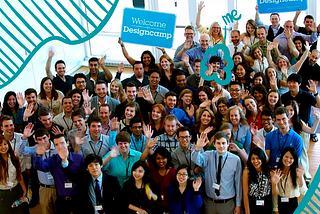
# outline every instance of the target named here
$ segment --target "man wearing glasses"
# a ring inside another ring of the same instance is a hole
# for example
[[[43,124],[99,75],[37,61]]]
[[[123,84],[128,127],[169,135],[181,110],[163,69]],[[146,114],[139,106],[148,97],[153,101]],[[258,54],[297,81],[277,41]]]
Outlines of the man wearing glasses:
[[[237,82],[230,82],[230,92],[231,98],[229,100],[230,106],[237,105],[240,103],[242,106],[243,104],[243,100],[241,98],[242,93],[241,88],[241,83]]]

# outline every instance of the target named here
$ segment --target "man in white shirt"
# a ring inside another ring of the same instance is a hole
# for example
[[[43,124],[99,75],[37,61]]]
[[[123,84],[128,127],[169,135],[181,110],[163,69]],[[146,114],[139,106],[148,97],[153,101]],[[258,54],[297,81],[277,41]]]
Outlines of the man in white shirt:
[[[231,42],[228,46],[230,53],[231,58],[236,52],[240,52],[244,46],[245,45],[241,42],[240,41],[240,31],[238,30],[232,30],[231,33]]]

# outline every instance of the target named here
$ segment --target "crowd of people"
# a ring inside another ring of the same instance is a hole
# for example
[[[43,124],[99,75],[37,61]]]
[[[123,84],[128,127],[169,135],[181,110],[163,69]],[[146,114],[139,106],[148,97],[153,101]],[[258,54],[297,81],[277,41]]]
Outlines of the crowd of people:
[[[203,56],[206,50],[225,41],[219,23],[213,22],[208,30],[200,24],[201,11],[205,3],[199,2],[196,25],[200,42],[194,41],[196,30],[191,24],[185,27],[185,42],[178,47],[172,59],[163,48],[158,48],[163,53],[158,62],[150,51],[144,51],[139,60],[132,59],[120,37],[118,42],[125,58],[133,66],[133,75],[125,79],[120,78],[125,69],[123,63],[119,64],[115,78],[105,64],[106,57],[89,59],[89,74],[77,73],[73,76],[66,75],[66,63],[61,60],[55,62],[55,77],[50,70],[54,53],[50,50],[45,70],[47,75],[42,79],[39,94],[33,87],[21,92],[10,91],[5,94],[1,114],[0,125],[2,134],[0,138],[0,213],[30,213],[26,202],[12,208],[15,201],[27,196],[29,187],[33,193],[28,207],[33,207],[40,203],[42,214],[67,213],[119,213],[160,214],[265,213],[293,213],[298,205],[298,197],[306,193],[311,180],[309,169],[308,152],[310,141],[318,142],[316,132],[320,119],[320,98],[316,87],[320,79],[319,54],[316,45],[320,31],[310,14],[304,18],[304,27],[296,26],[299,10],[292,21],[285,21],[282,28],[279,13],[270,14],[271,25],[261,23],[257,7],[255,18],[247,21],[246,31],[242,33],[236,29],[232,30],[228,53],[217,51],[215,55]],[[230,53],[234,63],[231,82],[227,85],[220,85],[214,80],[205,82],[200,75],[200,62],[206,59],[207,75],[217,74],[220,79],[226,79],[224,67],[229,65],[222,57]],[[312,110],[317,119],[312,120]]]

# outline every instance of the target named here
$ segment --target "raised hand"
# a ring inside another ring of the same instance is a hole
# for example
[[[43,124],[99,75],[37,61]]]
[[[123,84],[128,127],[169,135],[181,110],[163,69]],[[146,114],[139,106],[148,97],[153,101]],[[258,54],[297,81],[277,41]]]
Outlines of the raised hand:
[[[138,97],[143,97],[144,96],[143,91],[141,87],[138,87],[137,96]]]
[[[84,103],[89,103],[89,102],[93,95],[92,94],[89,98],[89,90],[85,89],[82,91],[82,95],[83,97]]]
[[[52,129],[52,133],[55,135],[60,134],[64,134],[64,129],[61,131],[58,126],[53,126]]]
[[[110,158],[115,158],[119,156],[119,148],[115,146],[113,148],[112,146],[110,153],[109,154]]]
[[[243,107],[243,105],[239,102],[237,105],[241,108],[244,114],[246,114],[246,109],[247,108]]]
[[[205,1],[200,1],[200,3],[198,5],[198,10],[200,10],[200,11],[205,7],[204,2]]]
[[[117,131],[120,125],[120,121],[119,123],[117,117],[114,117],[111,119],[111,123],[110,128],[112,131]]]
[[[313,22],[310,27],[310,29],[312,32],[316,32],[317,30],[316,24],[317,23]]]
[[[198,106],[201,107],[209,108],[212,102],[211,100],[207,100],[203,102]]]
[[[245,46],[249,46],[250,44],[250,38],[245,36],[243,39],[243,41],[245,45]]]
[[[284,33],[287,39],[291,38],[292,36],[291,32],[289,30],[285,29],[284,28]]]
[[[306,86],[308,90],[315,94],[317,93],[316,85],[314,81],[312,80],[308,80],[309,86],[308,85]]]
[[[201,185],[202,182],[201,177],[196,177],[196,178],[193,182],[193,187],[195,192],[199,191],[199,189]]]
[[[213,97],[212,101],[212,105],[215,105],[218,100],[220,99],[222,95],[222,90],[218,95]]]
[[[274,183],[276,185],[278,184],[280,180],[283,176],[282,171],[280,169],[276,169],[276,171],[275,169],[271,179],[272,183]]]
[[[121,42],[121,37],[119,37],[118,42],[122,47],[124,45],[122,41]]]
[[[82,132],[78,131],[75,133],[75,137],[73,138],[75,138],[75,142],[77,146],[82,146],[80,145],[84,144],[85,140],[82,138],[81,133]]]
[[[296,171],[297,177],[303,178],[301,177],[304,176],[304,170],[301,164],[297,169],[296,167]]]
[[[240,149],[237,145],[233,143],[229,143],[228,150],[231,151],[236,151],[236,152],[240,151]]]
[[[241,98],[243,101],[245,97],[249,95],[249,91],[247,89],[243,94],[242,92],[242,96]]]
[[[209,142],[209,140],[207,138],[207,134],[203,132],[202,132],[200,136],[200,138],[198,134],[197,137],[196,150],[198,151],[208,144]]]
[[[277,78],[273,76],[270,78],[270,85],[277,88]]]
[[[250,126],[250,131],[252,135],[256,135],[258,131],[258,126],[255,125],[255,123],[251,123]]]
[[[19,108],[23,108],[25,101],[25,100],[21,92],[19,92],[16,94],[18,105],[19,103]]]
[[[43,155],[45,153],[46,149],[44,145],[37,144],[36,147],[36,154],[39,155]]]
[[[274,47],[274,46],[273,42],[270,42],[267,46],[267,51],[271,51]]]
[[[23,132],[23,136],[22,139],[26,140],[28,137],[33,136],[31,135],[35,132],[33,130],[32,132],[34,125],[32,123],[28,123],[25,127]]]
[[[67,162],[66,161],[68,157],[68,149],[66,148],[61,148],[58,152],[59,157],[61,158],[63,162]]]
[[[154,103],[154,100],[150,90],[146,88],[142,88],[143,98],[147,101],[152,104]]]
[[[105,62],[106,58],[106,55],[105,55],[100,59],[98,61],[101,67],[102,66],[103,66]]]
[[[195,109],[193,105],[194,104],[190,104],[190,106],[188,106],[185,110],[187,113],[189,118],[193,118],[195,111],[194,112]]]
[[[34,114],[33,108],[33,106],[34,108],[33,103],[29,103],[24,112],[23,116],[23,120],[26,121],[27,119],[28,118]]]
[[[162,52],[164,55],[165,53],[165,49],[160,47],[155,47]]]
[[[314,108],[313,111],[314,115],[318,118],[320,118],[320,113],[319,109]]]
[[[213,68],[211,64],[209,64],[207,65],[208,69],[205,73],[208,77],[209,76],[213,74]]]
[[[53,57],[55,53],[54,53],[53,49],[49,49],[48,56],[50,58],[52,58]]]
[[[205,134],[209,134],[213,129],[213,128],[214,127],[210,126],[208,127],[203,131]]]
[[[153,134],[153,130],[151,126],[149,125],[143,127],[144,134],[146,138],[146,139],[150,139],[151,138]]]
[[[154,147],[158,141],[158,139],[156,138],[154,138],[150,140],[149,141],[146,147],[148,149],[154,148]]]
[[[122,62],[120,63],[119,63],[117,72],[119,73],[123,73],[123,72],[125,68],[124,67],[124,63]]]
[[[265,148],[265,141],[263,138],[262,140],[256,135],[254,135],[252,139],[253,144],[254,144],[258,147],[264,150]]]
[[[94,106],[91,110],[91,102],[87,102],[89,103],[84,103],[83,106],[85,116],[86,115],[90,115],[94,112],[95,108]]]
[[[301,10],[299,9],[300,10],[296,11],[296,17],[297,17],[301,14]]]
[[[185,50],[189,50],[190,49],[192,45],[192,41],[186,40],[183,46],[184,51]]]

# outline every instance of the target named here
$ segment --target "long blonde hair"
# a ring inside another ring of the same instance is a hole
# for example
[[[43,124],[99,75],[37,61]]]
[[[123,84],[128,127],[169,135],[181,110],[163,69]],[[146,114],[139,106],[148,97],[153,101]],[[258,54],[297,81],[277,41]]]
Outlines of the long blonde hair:
[[[213,26],[216,24],[219,26],[220,30],[219,36],[221,40],[221,44],[224,40],[224,36],[223,36],[221,27],[219,23],[217,22],[213,22],[210,26],[208,33],[211,40],[213,41],[213,37],[212,34],[213,30]]]
[[[112,81],[110,85],[110,93],[111,97],[120,101],[120,103],[124,102],[126,100],[126,96],[123,89],[122,84],[119,79],[116,79],[112,80]],[[119,89],[118,93],[117,94],[113,94],[111,91],[111,85],[114,81],[117,85]]]
[[[239,111],[240,119],[239,123],[241,123],[243,125],[248,125],[248,123],[244,113],[240,107],[236,105],[232,106],[227,110],[227,111],[224,118],[223,123],[231,123],[230,118],[230,111],[234,109],[237,109]]]

